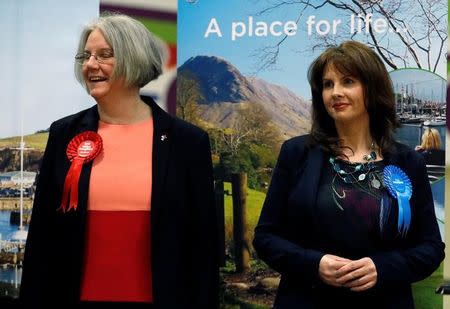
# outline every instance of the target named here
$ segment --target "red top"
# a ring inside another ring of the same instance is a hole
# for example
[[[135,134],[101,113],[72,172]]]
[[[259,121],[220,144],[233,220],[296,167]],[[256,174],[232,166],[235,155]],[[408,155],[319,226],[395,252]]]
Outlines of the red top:
[[[90,178],[86,232],[85,254],[81,290],[81,300],[88,301],[153,302],[151,262],[151,238],[150,219],[152,175],[152,152],[153,120],[148,120],[130,125],[115,125],[99,122],[98,132],[101,136],[103,141],[103,152],[95,158]]]

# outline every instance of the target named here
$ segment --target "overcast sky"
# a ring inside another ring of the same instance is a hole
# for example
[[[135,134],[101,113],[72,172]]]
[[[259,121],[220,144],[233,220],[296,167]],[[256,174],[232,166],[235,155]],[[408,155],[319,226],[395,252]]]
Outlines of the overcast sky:
[[[52,121],[86,108],[95,104],[93,100],[75,79],[73,71],[73,59],[83,25],[98,16],[99,4],[98,0],[1,0],[0,5],[0,39],[1,43],[0,54],[0,102],[1,106],[0,117],[0,138],[20,135],[22,121],[24,134],[31,134],[38,130],[48,128]]]

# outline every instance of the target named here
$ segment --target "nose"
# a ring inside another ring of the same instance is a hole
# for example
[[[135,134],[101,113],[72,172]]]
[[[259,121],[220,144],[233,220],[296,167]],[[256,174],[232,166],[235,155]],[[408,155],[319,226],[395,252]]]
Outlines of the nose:
[[[93,55],[92,54],[86,62],[85,61],[85,66],[89,68],[97,68],[99,65],[97,60],[95,56]]]
[[[340,86],[339,83],[335,83],[332,90],[332,94],[333,98],[338,98],[343,96],[341,84]]]

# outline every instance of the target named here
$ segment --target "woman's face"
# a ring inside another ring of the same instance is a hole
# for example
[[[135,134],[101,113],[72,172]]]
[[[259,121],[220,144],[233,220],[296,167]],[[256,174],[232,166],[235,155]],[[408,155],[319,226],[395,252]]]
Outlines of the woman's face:
[[[112,57],[103,61],[103,63],[99,63],[94,56],[107,52],[113,53],[112,49],[106,41],[101,31],[95,28],[90,34],[87,39],[85,46],[85,51],[90,53],[92,55],[82,66],[82,73],[89,92],[91,96],[98,100],[109,94],[115,89],[120,88],[120,83],[117,79],[112,79],[112,76],[115,64],[115,58]]]
[[[331,63],[325,67],[322,81],[323,83],[322,98],[328,113],[334,120],[337,125],[345,125],[362,121],[369,122],[369,116],[364,101],[364,88],[362,82],[357,78],[353,76],[340,73]]]

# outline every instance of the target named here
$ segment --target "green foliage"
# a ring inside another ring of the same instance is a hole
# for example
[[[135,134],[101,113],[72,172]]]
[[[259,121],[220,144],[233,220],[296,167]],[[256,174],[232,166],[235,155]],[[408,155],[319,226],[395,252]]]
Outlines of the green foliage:
[[[275,166],[277,158],[277,154],[272,149],[265,145],[254,144],[250,144],[249,147],[249,153],[251,157],[252,164],[254,168],[263,167],[268,167],[272,168]]]
[[[220,158],[219,164],[215,165],[215,177],[220,178],[226,181],[231,181],[231,174],[234,173],[243,172],[247,173],[248,181],[248,187],[253,189],[260,190],[270,181],[271,171],[276,162],[276,155],[274,151],[267,146],[248,143],[243,143],[239,148],[238,152],[234,154],[230,152],[222,152]]]
[[[225,262],[225,266],[221,267],[221,273],[235,273],[236,271],[236,267],[234,263],[230,260],[226,260]]]
[[[257,258],[250,260],[250,265],[252,272],[258,273],[259,271],[263,271],[268,269],[269,268],[270,268],[265,262]]]
[[[214,155],[219,157],[218,163],[215,164],[215,178],[230,182],[232,173],[236,173],[243,172],[247,173],[248,182],[248,186],[253,189],[260,189],[266,186],[272,170],[276,162],[277,156],[281,141],[279,130],[271,123],[271,119],[263,108],[254,104],[249,104],[238,112],[234,123],[228,128],[206,128],[210,137],[212,151]]]
[[[223,179],[225,181],[231,182],[231,175],[234,173],[244,172],[247,173],[248,181],[249,186],[253,187],[255,180],[255,172],[250,159],[245,151],[240,151],[235,154],[229,152],[225,152],[221,153],[219,164],[215,166],[215,178]]]

